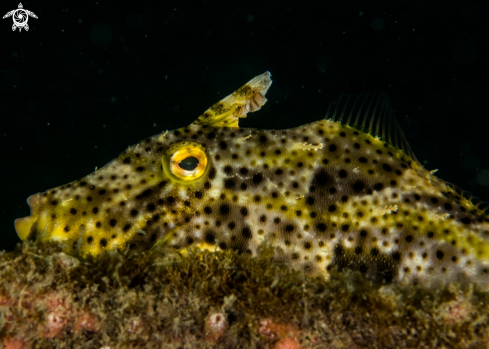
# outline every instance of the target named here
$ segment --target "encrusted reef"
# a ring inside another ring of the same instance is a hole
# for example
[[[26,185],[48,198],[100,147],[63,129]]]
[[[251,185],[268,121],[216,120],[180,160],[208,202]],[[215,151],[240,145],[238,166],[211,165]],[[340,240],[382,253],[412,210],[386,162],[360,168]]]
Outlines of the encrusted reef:
[[[0,348],[16,349],[25,348],[270,348],[281,349],[326,348],[489,348],[489,294],[474,285],[453,284],[436,289],[389,285],[373,285],[356,272],[333,273],[330,280],[308,277],[285,266],[270,263],[270,252],[265,249],[255,258],[233,252],[190,251],[183,257],[169,253],[102,254],[95,259],[87,260],[66,255],[55,246],[37,246],[24,242],[16,251],[0,254]]]

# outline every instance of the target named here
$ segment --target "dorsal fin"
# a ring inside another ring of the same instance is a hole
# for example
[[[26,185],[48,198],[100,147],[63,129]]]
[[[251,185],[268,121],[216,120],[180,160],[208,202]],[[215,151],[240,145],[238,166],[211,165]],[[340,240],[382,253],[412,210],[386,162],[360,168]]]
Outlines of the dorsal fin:
[[[249,112],[253,112],[259,110],[267,101],[265,95],[272,83],[270,71],[255,77],[246,84],[228,96],[212,106],[200,116],[197,120],[193,122],[193,125],[205,125],[219,127],[238,127],[239,118],[245,118]]]
[[[374,92],[363,94],[343,94],[338,99],[331,101],[325,118],[345,124],[367,133],[375,137],[379,137],[385,142],[401,150],[415,161],[417,161],[415,156],[406,140],[402,131],[395,117],[394,112],[390,105],[387,95],[382,92]]]

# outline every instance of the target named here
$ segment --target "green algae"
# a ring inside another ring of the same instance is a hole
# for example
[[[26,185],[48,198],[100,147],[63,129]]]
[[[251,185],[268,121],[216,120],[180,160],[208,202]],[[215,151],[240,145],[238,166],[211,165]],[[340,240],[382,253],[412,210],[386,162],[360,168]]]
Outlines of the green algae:
[[[234,252],[189,251],[185,257],[166,251],[127,254],[107,253],[93,259],[81,259],[66,255],[55,245],[38,246],[24,242],[16,251],[0,254],[0,347],[12,348],[15,340],[28,348],[278,348],[281,338],[290,336],[303,348],[486,348],[489,344],[489,294],[472,285],[451,284],[436,290],[392,285],[376,285],[366,281],[359,272],[332,273],[330,280],[308,277],[283,265],[270,263],[270,252],[265,249],[255,258]],[[224,330],[218,335],[209,335],[209,319],[212,314],[222,314],[225,322]]]

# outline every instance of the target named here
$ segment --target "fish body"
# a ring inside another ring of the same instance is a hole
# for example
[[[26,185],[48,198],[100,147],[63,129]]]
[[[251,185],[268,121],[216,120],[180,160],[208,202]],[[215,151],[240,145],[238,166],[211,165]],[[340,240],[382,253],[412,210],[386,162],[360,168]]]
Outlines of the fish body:
[[[375,282],[429,283],[435,280],[484,281],[489,270],[489,220],[487,215],[462,194],[427,170],[415,159],[396,122],[385,95],[348,96],[331,104],[325,119],[288,130],[264,130],[239,128],[239,119],[259,109],[266,101],[265,95],[272,82],[268,72],[255,78],[208,110],[189,126],[150,137],[124,151],[118,158],[80,180],[28,197],[31,216],[16,220],[15,226],[20,238],[42,242],[58,241],[68,253],[95,256],[104,251],[153,248],[156,244],[183,252],[192,247],[215,250],[235,250],[253,255],[265,244],[275,247],[274,261],[289,264],[312,275],[322,274],[327,278],[332,269],[357,269]]]

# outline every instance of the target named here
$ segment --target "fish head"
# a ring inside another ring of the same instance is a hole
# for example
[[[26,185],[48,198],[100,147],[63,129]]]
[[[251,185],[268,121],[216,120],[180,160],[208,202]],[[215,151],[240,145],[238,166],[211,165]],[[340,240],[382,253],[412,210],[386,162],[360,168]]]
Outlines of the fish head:
[[[250,112],[258,110],[266,101],[265,94],[272,82],[268,72],[257,77],[232,94],[211,107],[189,126],[156,135],[128,148],[108,164],[85,177],[67,184],[30,196],[27,201],[31,210],[30,216],[15,220],[15,229],[21,239],[42,242],[55,241],[61,244],[65,252],[96,256],[104,251],[135,249],[148,249],[155,245],[171,245],[181,249],[188,245],[197,245],[201,248],[216,246],[218,242],[210,227],[209,219],[212,219],[213,202],[223,195],[217,182],[228,183],[226,189],[238,192],[241,188],[237,186],[233,174],[215,171],[217,162],[233,163],[239,155],[230,149],[237,149],[242,139],[246,139],[245,130],[238,127],[238,120]],[[224,205],[221,213],[227,211]],[[212,225],[217,224],[215,216]]]

